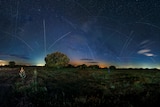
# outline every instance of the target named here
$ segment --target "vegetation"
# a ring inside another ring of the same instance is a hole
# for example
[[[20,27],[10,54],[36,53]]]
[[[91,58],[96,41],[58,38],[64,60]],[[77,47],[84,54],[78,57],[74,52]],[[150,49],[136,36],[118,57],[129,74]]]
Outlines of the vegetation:
[[[81,64],[83,65],[78,65],[77,68],[82,69],[86,69],[87,67],[87,65],[85,64]]]
[[[112,65],[110,67],[109,65],[109,70],[113,71],[116,70],[116,67]]]
[[[1,107],[9,107],[13,106],[18,107],[22,106],[37,107],[41,106],[52,107],[80,107],[84,106],[95,107],[107,106],[116,107],[129,107],[150,106],[160,106],[159,100],[160,96],[160,84],[159,86],[160,78],[160,74],[159,70],[155,69],[149,70],[151,69],[117,69],[113,72],[108,73],[107,69],[93,69],[87,68],[83,69],[71,68],[56,69],[50,68],[50,69],[43,67],[24,67],[25,75],[26,75],[23,82],[21,80],[22,77],[19,74],[22,68],[19,68],[4,70],[1,67],[0,78],[0,101]]]
[[[97,69],[101,68],[97,65],[91,65],[89,66],[88,67],[88,68],[93,69]]]
[[[48,67],[61,68],[66,67],[68,64],[70,60],[66,55],[60,52],[56,52],[54,53],[49,54],[45,57],[46,67]]]
[[[15,67],[15,61],[10,61],[9,63],[9,67],[11,67],[11,68]]]

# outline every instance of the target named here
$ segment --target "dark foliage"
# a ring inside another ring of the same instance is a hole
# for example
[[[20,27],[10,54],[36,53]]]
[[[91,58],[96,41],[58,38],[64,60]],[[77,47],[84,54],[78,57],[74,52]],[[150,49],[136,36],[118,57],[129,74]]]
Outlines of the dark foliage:
[[[77,68],[82,69],[86,69],[87,67],[87,65],[85,64],[81,64],[83,65],[78,65]]]
[[[109,69],[112,71],[116,70],[116,67],[112,65],[113,66],[109,66]]]
[[[10,61],[9,63],[9,67],[11,67],[11,68],[15,67],[15,63],[16,65],[15,61]]]
[[[94,69],[98,69],[101,68],[97,65],[91,65],[89,66],[87,67],[89,68]]]
[[[60,52],[54,52],[56,53],[48,54],[45,58],[45,62],[46,62],[45,66],[48,67],[61,68],[66,67],[68,64],[70,60],[66,55]]]

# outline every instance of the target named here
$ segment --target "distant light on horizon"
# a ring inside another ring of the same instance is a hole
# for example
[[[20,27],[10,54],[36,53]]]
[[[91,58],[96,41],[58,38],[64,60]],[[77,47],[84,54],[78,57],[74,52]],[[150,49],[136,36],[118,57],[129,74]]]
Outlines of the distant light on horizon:
[[[40,66],[44,66],[45,64],[44,58],[42,57],[41,57],[37,59],[33,62],[32,61],[32,65]]]
[[[36,66],[44,66],[46,64],[36,64]]]
[[[8,62],[3,60],[0,60],[0,66],[3,66],[8,65]]]

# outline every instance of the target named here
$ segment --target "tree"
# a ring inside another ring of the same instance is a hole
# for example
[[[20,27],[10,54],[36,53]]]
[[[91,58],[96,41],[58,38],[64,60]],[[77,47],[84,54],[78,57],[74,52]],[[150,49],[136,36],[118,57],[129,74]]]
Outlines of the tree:
[[[91,65],[89,66],[87,67],[89,68],[94,69],[98,69],[101,68],[97,65]]]
[[[77,68],[84,69],[88,68],[87,67],[87,65],[85,64],[81,64],[83,65],[78,65]]]
[[[9,63],[9,67],[13,68],[14,66],[15,68],[15,62],[14,61],[10,61]]]
[[[116,70],[116,67],[112,65],[108,68],[112,71]]]
[[[75,68],[75,66],[71,64],[68,64],[67,68]]]
[[[56,52],[54,53],[48,54],[45,58],[45,62],[46,62],[45,66],[48,67],[61,68],[66,67],[68,64],[70,60],[66,55],[60,52]]]

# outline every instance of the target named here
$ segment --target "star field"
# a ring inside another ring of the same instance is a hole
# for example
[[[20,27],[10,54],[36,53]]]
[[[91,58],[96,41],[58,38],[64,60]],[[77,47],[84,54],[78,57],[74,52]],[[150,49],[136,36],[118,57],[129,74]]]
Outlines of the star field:
[[[159,15],[160,7],[160,0],[91,0],[24,0],[0,0],[0,61],[7,61],[12,60],[16,61],[20,63],[25,63],[33,65],[37,65],[44,64],[44,57],[48,54],[54,52],[59,51],[67,55],[71,60],[71,64],[96,64],[104,67],[105,66],[114,65],[118,67],[125,67],[127,68],[131,67],[150,68],[160,68],[160,52],[159,48],[160,44],[160,13]]]

